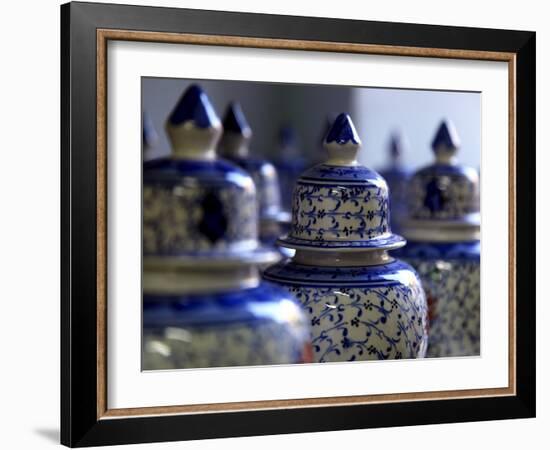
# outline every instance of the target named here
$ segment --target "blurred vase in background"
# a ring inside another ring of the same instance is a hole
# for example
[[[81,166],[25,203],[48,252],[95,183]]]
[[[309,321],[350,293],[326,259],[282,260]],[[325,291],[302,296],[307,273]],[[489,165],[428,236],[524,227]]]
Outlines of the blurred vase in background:
[[[418,358],[425,355],[427,343],[427,307],[424,293],[416,273],[409,265],[390,256],[387,251],[404,246],[404,238],[392,233],[389,221],[388,185],[380,175],[356,162],[361,142],[348,114],[339,114],[325,138],[325,147],[329,158],[323,163],[306,170],[297,181],[293,196],[291,233],[279,240],[280,244],[296,250],[294,257],[269,267],[264,273],[264,278],[282,286],[300,301],[310,320],[315,362],[331,362],[382,359]]]
[[[143,173],[143,370],[297,363],[311,360],[308,325],[300,307],[288,292],[261,281],[258,266],[276,261],[279,257],[278,253],[259,244],[256,190],[252,179],[247,172],[233,164],[217,157],[216,147],[222,132],[222,126],[208,98],[199,86],[193,84],[185,92],[168,118],[166,129],[172,145],[172,156],[145,162]]]
[[[218,151],[221,156],[233,162],[246,171],[252,178],[256,186],[260,231],[260,238],[263,244],[274,245],[276,240],[280,235],[282,227],[289,221],[289,214],[282,210],[281,199],[281,193],[277,171],[274,165],[266,160],[251,155],[249,145],[253,134],[239,103],[233,102],[228,107],[223,122],[223,135],[218,146]]]
[[[143,160],[150,159],[150,155],[151,151],[155,146],[158,143],[159,137],[156,131],[150,116],[147,112],[144,112],[142,116],[142,146]]]
[[[420,274],[428,299],[430,316],[428,357],[469,356],[480,354],[480,242],[479,179],[477,170],[459,164],[456,157],[460,142],[454,126],[450,121],[442,121],[432,143],[435,159],[434,163],[416,172],[409,182],[408,217],[404,224],[403,232],[409,244],[396,254],[410,262]]]
[[[391,216],[391,226],[393,231],[397,233],[402,233],[402,224],[407,215],[407,183],[412,172],[406,168],[403,163],[403,155],[407,148],[407,143],[403,134],[399,132],[394,132],[391,136],[388,148],[389,163],[380,173],[387,183],[389,188],[389,193]]]

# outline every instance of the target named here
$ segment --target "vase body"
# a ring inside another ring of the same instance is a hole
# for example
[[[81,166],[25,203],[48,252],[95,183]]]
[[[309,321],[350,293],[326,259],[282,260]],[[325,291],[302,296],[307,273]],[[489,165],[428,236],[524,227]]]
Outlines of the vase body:
[[[397,359],[425,357],[427,342],[427,308],[421,285],[413,269],[405,263],[396,259],[382,265],[329,267],[302,265],[288,259],[271,267],[263,274],[266,279],[277,283],[285,288],[300,302],[310,321],[314,362],[328,362]]]
[[[409,245],[393,253],[409,262],[419,273],[428,299],[430,324],[429,335],[428,357],[480,356],[480,247],[479,178],[476,170],[459,164],[455,155],[461,143],[451,121],[442,121],[432,144],[435,157],[434,163],[417,171],[409,181],[408,206],[408,217],[404,224],[403,232]]]
[[[378,173],[359,164],[356,158],[360,142],[349,116],[341,113],[334,122],[325,139],[325,147],[328,153],[328,160],[306,170],[297,181],[293,192],[292,221],[289,233],[278,241],[281,245],[297,250],[293,258],[271,266],[264,273],[264,278],[285,287],[300,302],[310,321],[315,362],[331,362],[418,358],[425,357],[427,341],[427,308],[424,293],[414,269],[407,264],[388,256],[388,251],[405,245],[403,237],[392,234],[387,183]]]
[[[409,241],[407,246],[399,251],[399,255],[413,266],[421,278],[428,302],[429,318],[429,338],[428,357],[473,356],[480,354],[480,250],[479,241],[458,243],[426,243]]]
[[[166,128],[173,147],[171,157],[144,162],[143,170],[143,368],[147,370],[301,363],[311,361],[311,349],[307,321],[298,303],[285,291],[261,281],[259,267],[279,260],[280,254],[273,249],[262,245],[258,239],[259,227],[257,192],[254,182],[249,173],[236,165],[217,156],[216,147],[222,131],[220,122],[204,91],[199,86],[191,86],[182,97],[169,118]]]
[[[283,290],[264,282],[253,288],[227,290],[214,293],[188,294],[145,294],[143,300],[143,321],[144,331],[143,370],[284,364],[311,362],[311,349],[308,326],[300,309],[291,296]]]

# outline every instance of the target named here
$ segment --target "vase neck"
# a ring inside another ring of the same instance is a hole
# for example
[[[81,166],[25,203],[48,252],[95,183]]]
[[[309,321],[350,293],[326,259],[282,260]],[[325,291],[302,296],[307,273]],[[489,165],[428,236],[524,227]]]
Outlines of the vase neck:
[[[298,264],[317,266],[366,266],[386,264],[394,260],[386,250],[355,251],[351,252],[329,251],[318,251],[304,250],[298,249],[293,259]]]
[[[260,281],[259,269],[254,265],[238,265],[234,267],[194,266],[179,267],[175,265],[152,263],[144,260],[143,281],[143,292],[149,294],[192,294],[224,292],[239,289],[244,289],[256,287]]]

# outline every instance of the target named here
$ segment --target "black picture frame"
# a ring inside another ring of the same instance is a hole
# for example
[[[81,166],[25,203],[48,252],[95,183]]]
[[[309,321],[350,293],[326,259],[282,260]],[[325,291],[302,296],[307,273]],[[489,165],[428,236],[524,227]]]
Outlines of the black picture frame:
[[[291,433],[535,417],[535,164],[535,47],[535,32],[286,16],[88,3],[77,2],[61,5],[61,347],[61,443],[71,447]],[[97,308],[97,168],[96,105],[97,95],[96,62],[98,29],[130,30],[314,41],[504,52],[516,54],[516,221],[516,334],[515,395],[475,398],[347,405],[200,414],[185,414],[116,418],[98,418],[97,363],[98,359]]]

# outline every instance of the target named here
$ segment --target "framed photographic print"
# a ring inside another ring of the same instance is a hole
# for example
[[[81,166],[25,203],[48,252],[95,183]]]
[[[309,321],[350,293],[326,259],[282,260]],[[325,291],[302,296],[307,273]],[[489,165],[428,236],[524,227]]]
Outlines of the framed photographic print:
[[[70,447],[531,417],[535,415],[535,33],[529,32],[71,2],[61,7],[62,216],[61,441]]]

